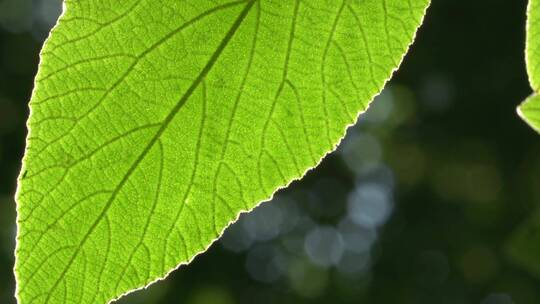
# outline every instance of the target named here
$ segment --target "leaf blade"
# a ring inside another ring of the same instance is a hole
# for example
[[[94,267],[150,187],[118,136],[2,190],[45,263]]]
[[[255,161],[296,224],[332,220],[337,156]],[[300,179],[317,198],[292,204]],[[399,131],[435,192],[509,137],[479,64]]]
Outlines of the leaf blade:
[[[53,303],[61,301],[85,303],[105,302],[162,277],[206,248],[241,211],[249,210],[313,166],[340,141],[346,127],[383,86],[407,49],[427,7],[428,0],[343,2],[287,2],[251,1],[197,1],[195,6],[187,2],[165,1],[161,10],[155,10],[153,1],[133,1],[121,5],[95,1],[67,2],[67,10],[45,46],[31,104],[30,131],[24,165],[27,174],[21,178],[18,199],[17,295],[21,303]],[[400,18],[405,10],[411,16]],[[329,38],[319,39],[324,32]]]
[[[518,108],[518,113],[521,118],[528,123],[531,128],[540,133],[540,97],[537,95],[533,95],[523,102]]]
[[[540,133],[538,115],[536,112],[540,102],[537,97],[540,87],[540,27],[538,24],[540,21],[540,4],[535,0],[530,0],[527,9],[526,44],[526,65],[530,84],[533,90],[533,95],[528,98],[517,109],[519,116],[536,131]]]

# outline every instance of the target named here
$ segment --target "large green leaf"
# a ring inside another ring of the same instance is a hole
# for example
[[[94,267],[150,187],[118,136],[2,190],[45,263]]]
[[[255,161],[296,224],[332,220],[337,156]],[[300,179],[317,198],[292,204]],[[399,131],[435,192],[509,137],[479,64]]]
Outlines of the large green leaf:
[[[526,44],[526,53],[527,69],[530,83],[534,91],[533,95],[530,97],[518,107],[518,114],[533,128],[540,133],[540,98],[536,97],[540,90],[540,1],[536,0],[530,0],[528,7],[527,35]]]
[[[157,280],[206,249],[239,214],[270,198],[277,189],[300,177],[338,144],[346,129],[381,89],[404,55],[422,19],[429,0],[308,0],[228,0],[74,0],[66,1],[64,14],[45,45],[31,103],[30,129],[18,193],[18,238],[16,256],[17,296],[21,304],[56,303],[103,303]]]

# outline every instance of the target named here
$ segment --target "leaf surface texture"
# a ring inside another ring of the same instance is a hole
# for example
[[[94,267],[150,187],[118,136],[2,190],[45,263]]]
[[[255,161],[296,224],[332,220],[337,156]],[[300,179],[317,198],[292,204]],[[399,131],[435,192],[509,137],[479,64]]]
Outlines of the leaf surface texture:
[[[65,11],[45,44],[30,106],[29,132],[18,192],[18,228],[16,256],[17,295],[20,304],[61,303],[106,303],[165,276],[171,271],[206,249],[241,212],[250,210],[314,166],[339,143],[348,125],[352,124],[397,68],[424,16],[429,0],[353,0],[339,1],[317,0],[182,1],[178,0],[72,0],[65,2]]]
[[[540,2],[537,0],[530,0],[528,6],[528,11],[526,47],[526,53],[527,69],[529,77],[529,81],[534,91],[533,95],[530,97],[518,107],[518,114],[534,129],[538,132],[540,132],[540,99],[537,95],[540,90]]]

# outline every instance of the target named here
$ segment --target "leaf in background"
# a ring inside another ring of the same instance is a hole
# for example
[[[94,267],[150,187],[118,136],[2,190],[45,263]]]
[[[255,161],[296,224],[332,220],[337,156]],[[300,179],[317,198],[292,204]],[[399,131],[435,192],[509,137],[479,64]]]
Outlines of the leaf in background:
[[[526,49],[526,53],[527,69],[529,77],[529,81],[534,91],[533,96],[530,97],[518,107],[518,114],[533,128],[538,132],[540,132],[540,98],[536,97],[540,90],[540,0],[530,0],[528,6],[528,10]]]
[[[159,279],[207,248],[242,211],[250,210],[314,166],[339,143],[346,129],[381,89],[401,60],[421,22],[429,0],[298,1],[268,0],[221,1],[137,0],[113,1],[99,0],[66,1],[65,12],[44,47],[31,103],[30,129],[18,193],[18,231],[16,257],[17,294],[20,304],[59,303],[104,303]]]
[[[533,95],[523,102],[518,108],[518,114],[535,130],[540,133],[540,96],[536,95]]]
[[[529,81],[534,91],[533,95],[524,101],[518,108],[518,113],[535,131],[540,132],[540,96],[537,95],[540,91],[540,4],[538,0],[529,0],[528,8],[526,54],[527,68],[529,77]],[[536,210],[535,214],[518,227],[510,238],[506,246],[506,252],[510,260],[530,273],[540,278],[540,212]]]

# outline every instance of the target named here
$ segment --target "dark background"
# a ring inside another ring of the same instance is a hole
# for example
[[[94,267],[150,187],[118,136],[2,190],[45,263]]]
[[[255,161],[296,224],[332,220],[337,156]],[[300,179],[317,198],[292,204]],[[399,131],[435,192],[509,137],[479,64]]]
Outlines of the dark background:
[[[412,48],[399,71],[373,106],[348,133],[340,148],[301,181],[278,193],[273,203],[264,205],[229,228],[224,238],[188,266],[176,271],[166,280],[124,298],[121,303],[185,303],[189,304],[276,303],[453,303],[507,304],[540,303],[540,258],[540,237],[533,228],[540,220],[529,222],[540,202],[540,138],[518,118],[514,107],[530,93],[524,62],[526,0],[434,0]],[[14,303],[13,252],[15,237],[15,203],[13,199],[20,162],[24,149],[28,103],[37,67],[39,48],[60,11],[60,0],[0,0],[0,303]],[[518,242],[511,242],[517,230],[527,232]]]

